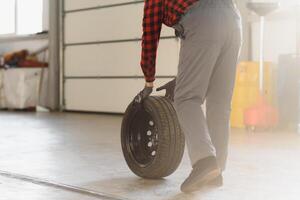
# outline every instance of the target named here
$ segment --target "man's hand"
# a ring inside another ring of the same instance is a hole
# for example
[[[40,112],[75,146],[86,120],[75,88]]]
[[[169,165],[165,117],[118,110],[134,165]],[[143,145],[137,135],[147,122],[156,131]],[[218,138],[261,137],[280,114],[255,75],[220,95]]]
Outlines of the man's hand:
[[[140,103],[146,98],[151,95],[151,94],[153,91],[153,83],[147,82],[146,83],[144,88],[134,99],[134,100],[136,103]]]
[[[166,90],[166,92],[165,96],[169,98],[173,101],[174,101],[174,93],[176,85],[176,78],[173,79],[173,80],[162,86],[158,88],[157,89],[156,91]]]

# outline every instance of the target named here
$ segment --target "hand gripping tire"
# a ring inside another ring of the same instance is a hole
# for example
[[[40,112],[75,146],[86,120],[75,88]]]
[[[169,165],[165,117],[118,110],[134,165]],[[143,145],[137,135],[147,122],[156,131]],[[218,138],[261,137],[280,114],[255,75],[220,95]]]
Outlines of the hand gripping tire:
[[[179,124],[175,110],[170,99],[158,96],[150,96],[144,100],[142,104],[138,104],[133,102],[128,106],[123,119],[121,131],[121,141],[123,153],[126,161],[131,171],[140,177],[148,179],[159,179],[171,175],[178,167],[181,161],[184,152],[185,140]]]

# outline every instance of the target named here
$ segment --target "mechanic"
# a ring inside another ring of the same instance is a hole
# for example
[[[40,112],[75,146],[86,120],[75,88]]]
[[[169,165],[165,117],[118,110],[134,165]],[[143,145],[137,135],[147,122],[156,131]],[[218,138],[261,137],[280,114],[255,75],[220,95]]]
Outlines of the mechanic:
[[[146,0],[144,8],[141,66],[145,77],[146,83],[144,88],[138,95],[142,99],[146,98],[152,93],[155,79],[155,67],[157,51],[162,25],[163,24],[174,28],[177,36],[181,38],[181,44],[178,73],[176,78],[157,90],[167,89],[166,93],[170,98],[174,98],[174,106],[176,110],[181,127],[185,135],[192,167],[192,171],[188,177],[181,186],[182,192],[193,192],[199,190],[205,185],[219,186],[223,186],[223,179],[222,174],[225,170],[228,151],[228,145],[230,128],[229,124],[232,98],[235,80],[236,68],[241,45],[241,33],[242,31],[240,14],[233,0]],[[206,102],[206,116],[200,106]]]

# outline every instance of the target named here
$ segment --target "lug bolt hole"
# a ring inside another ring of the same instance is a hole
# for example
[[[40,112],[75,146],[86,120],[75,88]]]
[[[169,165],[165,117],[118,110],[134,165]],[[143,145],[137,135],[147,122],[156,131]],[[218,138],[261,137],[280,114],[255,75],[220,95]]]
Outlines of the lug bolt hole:
[[[154,122],[153,121],[149,121],[149,125],[152,126],[154,126]]]
[[[147,136],[151,136],[152,134],[152,133],[149,129],[147,132]]]

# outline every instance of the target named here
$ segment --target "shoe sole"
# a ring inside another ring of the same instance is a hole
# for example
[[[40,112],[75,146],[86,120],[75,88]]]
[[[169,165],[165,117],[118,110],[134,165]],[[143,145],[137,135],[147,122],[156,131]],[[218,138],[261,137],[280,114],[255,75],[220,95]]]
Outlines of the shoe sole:
[[[182,192],[187,193],[191,193],[197,191],[201,190],[200,189],[211,181],[218,177],[220,174],[221,173],[219,169],[214,169],[216,170],[213,170],[206,174],[203,178],[199,179],[199,181],[196,181],[186,188],[185,189],[181,189]]]

